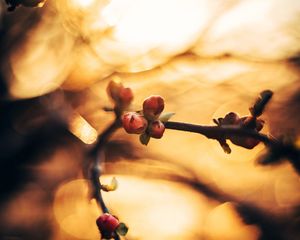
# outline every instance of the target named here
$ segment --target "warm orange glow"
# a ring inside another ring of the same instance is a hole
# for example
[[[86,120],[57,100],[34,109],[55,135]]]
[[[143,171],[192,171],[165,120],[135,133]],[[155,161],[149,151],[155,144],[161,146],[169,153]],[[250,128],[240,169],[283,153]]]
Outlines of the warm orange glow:
[[[97,239],[98,235],[98,231],[95,222],[100,213],[98,209],[95,201],[89,201],[89,192],[87,182],[86,180],[75,180],[63,185],[57,190],[55,198],[54,207],[54,211],[55,217],[59,224],[62,230],[71,235],[80,239]]]
[[[212,240],[241,240],[239,239],[248,240],[259,240],[259,230],[254,226],[246,226],[235,211],[231,203],[225,203],[220,205],[213,210],[211,212],[205,223],[205,239]]]
[[[283,12],[280,10],[286,6],[287,2],[276,1],[266,2],[267,1],[242,2],[233,5],[220,17],[214,22],[214,26],[210,28],[206,34],[205,38],[200,40],[198,45],[195,46],[195,52],[200,55],[207,56],[219,56],[228,53],[248,59],[261,61],[278,60],[284,59],[290,57],[297,48],[297,40],[294,34],[287,34],[293,27],[295,23],[299,21],[299,13],[300,3],[290,0],[292,7]],[[268,19],[273,19],[272,24]],[[238,42],[243,44],[236,44]]]
[[[206,212],[205,208],[201,200],[204,200],[191,191],[178,184],[169,183],[165,181],[150,181],[135,177],[116,176],[120,184],[117,191],[105,194],[104,197],[111,207],[112,212],[118,216],[121,220],[126,222],[130,227],[129,237],[136,238],[140,238],[148,240],[159,239],[163,240],[172,238],[177,240],[184,239],[193,239],[193,234],[200,232],[202,217]],[[88,190],[87,182],[84,180],[77,180],[61,185],[56,194],[54,209],[56,219],[63,230],[76,237],[82,239],[88,237],[93,237],[97,238],[97,231],[93,225],[96,218],[99,213],[94,202],[90,202],[87,198]],[[112,176],[104,176],[103,181],[108,182]]]
[[[125,1],[123,4],[122,1],[112,1],[105,9],[104,14],[104,18],[107,22],[116,27],[115,34],[117,40],[126,43],[134,48],[150,48],[164,46],[172,51],[180,49],[183,46],[189,43],[190,39],[196,35],[199,30],[199,28],[207,17],[204,11],[200,15],[201,3],[198,1],[192,0],[184,1],[180,0],[176,1],[169,0],[165,1],[156,0],[152,1],[143,0],[141,1]],[[119,16],[119,19],[116,19],[116,11]],[[190,15],[187,17],[187,13]]]
[[[8,225],[19,227],[25,222],[28,227],[45,218],[44,208],[54,214],[55,223],[49,227],[55,233],[52,240],[71,239],[100,239],[94,220],[101,214],[94,200],[90,200],[88,181],[82,179],[83,166],[87,166],[85,155],[90,147],[84,144],[94,144],[98,135],[113,120],[114,114],[102,110],[113,105],[106,94],[107,83],[112,79],[121,81],[135,92],[132,110],[140,110],[144,99],[152,94],[164,96],[166,112],[176,112],[172,120],[209,125],[214,125],[212,119],[222,117],[232,110],[243,116],[249,114],[249,107],[260,91],[270,89],[275,92],[274,98],[262,117],[267,122],[262,132],[277,135],[282,130],[299,128],[296,116],[298,109],[289,103],[298,97],[299,67],[290,62],[291,57],[298,56],[300,51],[299,39],[300,1],[293,0],[279,1],[142,0],[49,0],[41,12],[42,16],[31,18],[36,22],[31,29],[18,29],[24,26],[16,23],[8,32],[13,36],[19,31],[25,34],[8,52],[1,70],[11,98],[18,99],[39,97],[49,93],[51,101],[35,100],[39,108],[45,107],[48,111],[41,111],[34,105],[20,113],[15,125],[18,144],[22,145],[39,124],[63,116],[70,131],[76,138],[62,136],[63,145],[50,147],[68,149],[51,149],[36,155],[38,167],[32,167],[37,183],[21,189],[19,194],[13,197],[4,212]],[[136,135],[129,135],[121,128],[112,137],[113,141],[107,147],[107,165],[102,161],[104,175],[117,171],[119,186],[116,192],[104,193],[104,198],[112,212],[130,227],[128,239],[153,240],[193,240],[197,239],[218,240],[258,240],[261,234],[257,227],[245,224],[235,211],[233,203],[219,201],[205,197],[203,193],[190,186],[165,180],[163,174],[155,179],[148,178],[148,172],[170,172],[201,180],[235,199],[244,200],[264,210],[280,215],[291,213],[300,202],[299,177],[288,163],[272,167],[261,166],[255,162],[265,148],[261,143],[251,151],[231,144],[232,154],[225,155],[217,141],[209,140],[198,134],[166,130],[162,140],[152,139],[147,147],[140,145]],[[52,192],[56,192],[54,204],[46,207],[44,202]],[[52,101],[57,96],[50,92],[60,89],[64,100]],[[103,175],[103,182],[109,182],[112,176]],[[46,114],[52,110],[60,113],[50,117]],[[38,116],[31,118],[31,108]],[[129,148],[123,143],[131,143],[133,147]],[[288,109],[282,113],[277,109]],[[300,147],[300,137],[296,143]]]
[[[73,5],[84,8],[90,7],[95,1],[96,0],[71,0],[71,4],[75,4]]]

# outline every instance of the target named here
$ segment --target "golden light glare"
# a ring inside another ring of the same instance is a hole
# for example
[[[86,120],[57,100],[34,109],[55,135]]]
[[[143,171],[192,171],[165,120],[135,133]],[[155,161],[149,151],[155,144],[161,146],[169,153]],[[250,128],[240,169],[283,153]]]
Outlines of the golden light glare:
[[[276,202],[277,202],[279,206],[288,209],[292,209],[294,205],[295,207],[300,201],[300,193],[299,189],[300,179],[298,175],[294,172],[287,176],[286,174],[281,174],[278,176],[274,185]]]
[[[121,41],[137,47],[142,46],[147,48],[152,47],[159,47],[163,45],[171,49],[173,46],[184,45],[190,41],[190,37],[197,34],[202,18],[199,17],[198,13],[200,4],[199,1],[192,0],[184,1],[171,1],[173,0],[161,1],[157,0],[151,1],[144,0],[140,1],[128,1],[130,4],[120,4],[120,1],[115,1],[110,5],[107,6],[104,17],[106,17],[107,21],[116,26],[115,37]],[[119,12],[119,20],[115,19],[116,20],[111,19],[115,16],[115,11]],[[189,16],[186,15],[188,12]]]
[[[87,180],[79,179],[67,183],[60,186],[56,192],[53,210],[56,221],[58,222],[61,229],[72,236],[81,239],[95,239],[99,238],[99,234],[95,221],[100,214],[96,202],[89,200],[89,191],[88,184]]]
[[[78,114],[74,114],[69,124],[69,130],[77,137],[83,142],[87,144],[91,144],[95,142],[97,138],[98,134],[96,130],[81,116]]]
[[[127,176],[118,176],[117,178],[120,184],[118,190],[104,195],[105,198],[130,226],[130,233],[129,237],[147,240],[159,239],[162,240],[173,239],[178,240],[187,239],[185,240],[194,239],[195,235],[200,234],[203,218],[207,212],[206,200],[193,191],[179,184],[161,180],[149,180],[142,178]],[[106,176],[110,179],[112,176]]]
[[[289,2],[275,1],[268,2],[256,1],[250,2],[244,1],[233,5],[218,18],[216,20],[211,28],[207,32],[205,38],[200,40],[195,46],[194,53],[205,56],[219,56],[228,53],[245,58],[253,60],[281,60],[292,56],[299,47],[296,43],[298,41],[295,34],[297,31],[294,25],[299,21],[299,15],[300,3],[292,0],[288,0],[292,7],[283,12],[281,10]],[[296,30],[294,33],[290,32],[292,28]],[[269,23],[272,18],[272,24]],[[238,42],[244,44],[237,44]]]
[[[97,0],[69,0],[71,1],[71,5],[72,4],[76,7],[85,8],[89,7]]]
[[[26,30],[26,36],[7,57],[11,71],[3,70],[11,98],[29,98],[44,95],[61,87],[70,91],[83,91],[69,96],[84,96],[78,102],[75,112],[69,119],[69,131],[86,145],[96,143],[99,130],[105,128],[113,116],[101,109],[110,101],[104,92],[109,78],[118,78],[134,90],[134,110],[141,109],[143,98],[156,93],[164,97],[167,112],[177,112],[172,120],[208,125],[213,125],[212,119],[222,117],[231,110],[243,115],[249,114],[248,108],[260,91],[270,89],[275,92],[273,105],[278,103],[277,96],[285,97],[283,91],[299,81],[299,70],[287,60],[300,52],[299,38],[300,0],[272,1],[147,0],[57,0],[48,2],[42,12],[42,16],[34,28]],[[132,161],[127,169],[131,176],[117,176],[120,185],[116,192],[104,193],[105,201],[112,212],[130,227],[128,239],[155,240],[192,240],[196,239],[219,240],[258,240],[260,233],[258,228],[244,224],[231,203],[219,204],[202,196],[184,185],[166,181],[134,177],[137,163]],[[180,174],[189,174],[189,170],[204,182],[237,199],[247,199],[248,203],[279,214],[300,204],[299,177],[294,175],[292,167],[272,168],[257,166],[255,161],[265,147],[261,143],[251,151],[231,144],[232,154],[226,155],[216,141],[207,139],[197,134],[166,130],[163,139],[152,139],[146,149],[142,146],[132,151],[149,154],[149,158],[158,156],[174,164]],[[88,180],[78,179],[63,183],[56,189],[53,209],[57,230],[61,235],[51,240],[72,239],[100,239],[95,220],[101,213],[94,200],[90,200]],[[73,164],[78,167],[76,154],[57,153],[55,159],[39,167],[40,175],[51,182],[77,173]],[[20,227],[30,215],[38,219],[45,219],[42,208],[31,212],[37,199],[29,192],[9,207],[10,223]],[[138,136],[127,136],[124,131],[120,131],[112,137],[114,141],[109,147],[118,152],[119,141],[138,141]],[[117,162],[111,161],[114,170],[123,172]],[[112,176],[103,176],[103,182],[109,182]],[[62,167],[61,161],[67,159],[71,162]],[[269,132],[267,120],[264,133]],[[129,155],[119,156],[124,161]],[[159,167],[164,167],[164,162],[159,162]],[[36,189],[42,196],[44,190]],[[82,149],[75,147],[81,154]],[[300,137],[297,142],[300,147]]]
[[[205,198],[201,198],[192,191],[179,184],[176,184],[165,181],[149,181],[138,177],[120,176],[116,176],[120,185],[118,189],[114,192],[104,193],[104,198],[113,214],[115,214],[131,228],[127,237],[149,240],[158,239],[163,240],[172,238],[176,240],[187,239],[185,240],[193,239],[194,234],[199,234],[201,226],[202,218],[206,212],[205,205],[201,201]],[[98,231],[94,225],[96,219],[99,212],[96,207],[95,202],[88,201],[88,185],[86,180],[75,180],[60,186],[56,193],[54,208],[55,217],[62,229],[72,235],[80,239],[89,239],[92,237],[97,238]],[[112,176],[103,176],[103,182],[109,182]]]
[[[234,209],[234,205],[228,202],[218,206],[214,209],[211,212],[206,220],[205,225],[205,239],[212,240],[258,240],[260,234],[259,229],[255,226],[245,225],[242,220],[239,216]]]
[[[71,60],[71,52],[74,43],[72,38],[66,33],[64,28],[60,24],[60,20],[57,18],[53,18],[45,13],[42,21],[36,27],[27,33],[29,37],[25,39],[21,44],[16,47],[9,57],[9,61],[11,65],[12,75],[9,75],[9,89],[10,95],[14,98],[29,98],[43,95],[44,94],[57,89],[65,80],[68,71],[69,71],[72,64]],[[53,46],[50,49],[49,46]]]

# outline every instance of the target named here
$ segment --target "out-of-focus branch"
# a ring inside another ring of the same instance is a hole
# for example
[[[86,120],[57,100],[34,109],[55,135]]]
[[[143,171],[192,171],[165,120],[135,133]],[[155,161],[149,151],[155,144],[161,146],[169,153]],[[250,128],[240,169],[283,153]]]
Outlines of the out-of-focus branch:
[[[211,199],[213,199],[221,203],[228,202],[232,202],[236,210],[246,224],[254,224],[260,228],[261,232],[261,239],[267,239],[282,240],[286,239],[283,234],[284,232],[285,222],[289,222],[288,221],[285,216],[281,217],[280,216],[276,216],[253,204],[239,199],[218,189],[208,185],[199,179],[191,179],[187,177],[180,176],[170,175],[170,180],[177,181],[181,183],[185,184],[191,187],[195,190],[203,194]]]

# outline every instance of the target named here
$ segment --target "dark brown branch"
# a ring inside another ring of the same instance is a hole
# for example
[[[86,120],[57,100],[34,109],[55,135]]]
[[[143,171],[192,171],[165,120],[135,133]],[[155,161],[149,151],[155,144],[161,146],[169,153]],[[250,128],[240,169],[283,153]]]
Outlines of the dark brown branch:
[[[197,133],[205,136],[210,139],[214,139],[220,142],[226,143],[226,139],[230,139],[234,136],[245,137],[250,137],[254,139],[258,140],[262,142],[269,148],[269,152],[258,162],[263,165],[275,163],[279,162],[282,160],[287,159],[293,166],[296,171],[300,174],[300,150],[295,144],[291,143],[286,143],[280,139],[275,139],[251,129],[244,128],[232,126],[207,126],[178,122],[164,122],[166,128],[181,131]]]
[[[121,126],[120,121],[118,117],[116,117],[115,121],[104,130],[98,137],[98,139],[95,145],[91,151],[91,153],[93,160],[91,168],[91,180],[93,188],[93,196],[96,200],[98,205],[104,213],[109,213],[109,211],[104,202],[101,191],[101,184],[100,179],[101,173],[101,169],[100,165],[103,160],[104,156],[104,152],[103,152],[105,145],[108,141],[112,134]]]
[[[210,139],[213,139],[218,140],[223,138],[227,139],[233,136],[251,137],[252,138],[259,140],[267,145],[271,145],[278,144],[276,140],[274,139],[269,138],[267,135],[258,133],[258,132],[253,130],[237,127],[225,126],[219,127],[221,126],[206,126],[186,123],[180,122],[173,122],[169,121],[169,122],[164,123],[166,128],[176,130],[197,133],[203,135]]]

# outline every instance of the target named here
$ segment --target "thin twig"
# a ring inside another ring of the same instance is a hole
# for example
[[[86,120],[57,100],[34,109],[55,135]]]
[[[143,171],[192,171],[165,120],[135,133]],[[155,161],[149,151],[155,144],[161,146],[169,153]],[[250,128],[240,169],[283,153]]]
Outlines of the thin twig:
[[[101,169],[100,165],[103,160],[104,156],[103,150],[104,150],[106,144],[113,133],[121,126],[119,117],[116,117],[115,121],[110,124],[98,137],[98,139],[95,145],[91,151],[91,156],[92,154],[93,160],[91,170],[91,179],[93,187],[93,195],[96,200],[98,205],[101,209],[103,213],[109,213],[109,211],[104,202],[101,191],[101,184],[100,179],[101,173]]]

